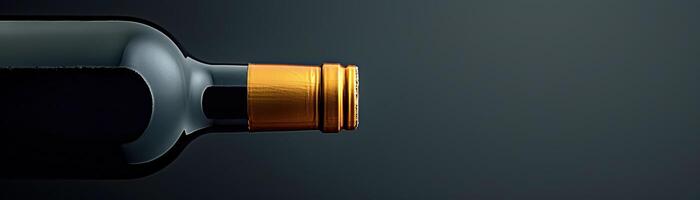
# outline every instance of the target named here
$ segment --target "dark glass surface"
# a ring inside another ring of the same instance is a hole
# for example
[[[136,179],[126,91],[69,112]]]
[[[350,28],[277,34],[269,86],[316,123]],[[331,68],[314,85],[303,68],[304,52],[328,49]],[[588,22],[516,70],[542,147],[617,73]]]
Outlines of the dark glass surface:
[[[98,68],[82,67],[54,68],[0,68],[0,125],[0,158],[3,163],[0,167],[0,178],[15,179],[122,179],[143,177],[160,170],[174,160],[189,143],[202,134],[214,131],[246,131],[244,126],[213,126],[188,135],[183,134],[169,151],[155,160],[141,164],[128,164],[123,154],[122,145],[138,138],[144,131],[151,117],[152,101],[148,85],[137,73],[127,68],[117,68],[103,67]],[[211,90],[214,94],[208,98],[213,107],[224,109],[215,102],[236,101],[238,110],[225,109],[225,115],[216,115],[223,119],[232,119],[245,118],[245,103],[240,101],[245,99],[245,87],[223,87]]]
[[[213,86],[205,89],[202,98],[202,105],[204,114],[211,119],[247,119],[247,87],[243,86]]]
[[[152,100],[147,83],[135,72],[126,68],[112,68],[104,67],[98,68],[82,67],[54,68],[0,68],[0,140],[0,159],[4,160],[0,168],[0,177],[29,178],[33,177],[54,178],[62,177],[73,178],[127,175],[123,168],[127,166],[120,149],[122,144],[130,142],[141,136],[149,122],[152,108]]]
[[[148,124],[151,115],[152,105],[152,100],[148,86],[140,76],[135,72],[126,68],[86,68],[0,68],[0,124],[3,141],[10,139],[40,138],[44,140],[56,140],[100,144],[119,144],[132,141],[139,137]]]

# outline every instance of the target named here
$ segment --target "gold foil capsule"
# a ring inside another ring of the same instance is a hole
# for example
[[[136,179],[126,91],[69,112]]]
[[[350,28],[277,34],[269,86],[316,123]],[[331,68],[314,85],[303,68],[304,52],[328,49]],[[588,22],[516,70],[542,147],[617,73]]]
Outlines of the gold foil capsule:
[[[300,130],[317,129],[327,132],[338,132],[342,129],[352,130],[358,126],[358,68],[353,65],[344,68],[339,64],[327,64],[320,66],[292,65],[278,64],[249,64],[248,69],[247,97],[248,109],[248,123],[250,131]]]

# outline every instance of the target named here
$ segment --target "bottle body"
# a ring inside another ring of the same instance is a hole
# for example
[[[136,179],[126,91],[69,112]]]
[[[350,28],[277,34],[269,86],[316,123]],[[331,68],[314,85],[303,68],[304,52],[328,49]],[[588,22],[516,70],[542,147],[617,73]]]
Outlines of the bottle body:
[[[35,170],[30,170],[25,174],[37,174],[40,178],[43,171],[56,170],[56,175],[72,177],[81,175],[100,177],[114,174],[127,175],[142,164],[152,162],[167,153],[183,137],[209,125],[201,110],[200,98],[201,92],[213,82],[203,65],[185,57],[173,42],[160,31],[140,23],[125,21],[5,21],[0,23],[0,66],[6,81],[14,81],[6,77],[23,80],[28,83],[6,83],[2,86],[5,93],[3,105],[10,108],[21,107],[11,112],[4,112],[0,118],[6,126],[14,123],[15,127],[4,126],[3,135],[13,135],[12,139],[4,139],[4,158],[13,158],[17,167],[5,166],[10,170],[2,170],[14,174],[32,166],[46,166]],[[245,66],[234,66],[242,76],[236,82],[245,84]],[[55,87],[42,87],[36,83],[42,82]],[[127,105],[111,109],[105,109],[115,105]],[[60,80],[65,84],[55,86]],[[52,171],[43,175],[53,175]],[[96,80],[86,81],[88,77]],[[21,101],[24,105],[15,105]],[[124,114],[130,110],[132,114]],[[124,120],[129,118],[137,121]]]
[[[27,165],[44,166],[41,168],[58,170],[57,176],[76,177],[116,177],[141,176],[158,169],[158,165],[166,164],[190,141],[202,133],[214,131],[235,132],[274,130],[326,129],[337,132],[342,128],[343,105],[323,109],[321,86],[321,66],[303,66],[293,67],[276,74],[257,75],[254,79],[249,78],[249,68],[265,71],[289,66],[217,65],[207,64],[186,56],[167,35],[153,27],[133,21],[0,21],[0,76],[6,77],[0,88],[6,95],[0,103],[12,111],[0,115],[0,125],[5,124],[2,135],[16,135],[13,140],[4,139],[5,146],[1,156],[15,158],[18,167],[5,166],[4,172],[25,169]],[[341,122],[337,130],[323,124],[323,110],[342,109],[340,113],[331,113],[326,116],[338,115]],[[313,78],[279,79],[270,77],[297,76],[300,69]],[[316,125],[298,126],[295,118],[310,118]],[[338,88],[333,88],[343,99],[345,79],[338,79]],[[57,152],[68,157],[55,156],[51,163],[40,163]],[[344,67],[333,67],[338,74],[345,75]],[[22,154],[22,152],[44,150],[36,155]],[[253,87],[248,85],[251,80],[267,80],[254,82]],[[250,121],[248,116],[256,116],[256,120]],[[309,114],[289,114],[301,111]],[[285,102],[295,98],[299,101]],[[63,170],[71,173],[60,174]],[[257,97],[252,101],[249,96]]]

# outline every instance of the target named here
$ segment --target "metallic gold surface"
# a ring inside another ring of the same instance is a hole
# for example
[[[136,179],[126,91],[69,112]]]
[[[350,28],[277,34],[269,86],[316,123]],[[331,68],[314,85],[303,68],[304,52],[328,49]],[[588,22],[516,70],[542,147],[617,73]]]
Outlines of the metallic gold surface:
[[[280,64],[248,64],[248,125],[250,131],[299,130],[318,129],[324,132],[339,132],[342,128],[350,130],[355,129],[358,123],[357,115],[358,107],[357,70],[356,66],[343,67],[339,64],[324,64],[320,66],[288,65]]]
[[[248,118],[249,130],[254,131],[281,130],[294,130],[317,129],[319,122],[319,98],[321,70],[318,66],[300,66],[268,64],[249,64],[248,69]]]

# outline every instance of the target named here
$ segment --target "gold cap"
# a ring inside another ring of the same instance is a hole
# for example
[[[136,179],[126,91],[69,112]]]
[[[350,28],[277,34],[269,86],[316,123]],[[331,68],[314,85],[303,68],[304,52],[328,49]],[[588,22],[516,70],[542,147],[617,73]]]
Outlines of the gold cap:
[[[319,129],[325,132],[338,132],[342,129],[351,130],[355,129],[359,123],[358,116],[358,92],[359,88],[358,69],[355,65],[344,67],[339,64],[332,64],[328,63],[321,66],[288,65],[282,64],[248,64],[248,71],[247,99],[248,105],[248,125],[250,131],[297,130]]]

